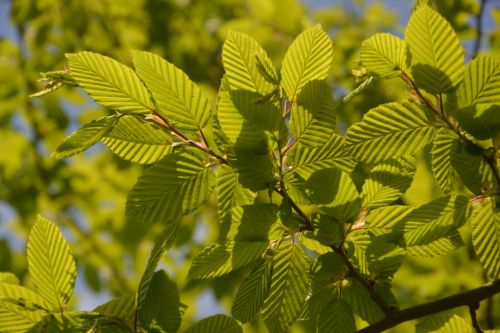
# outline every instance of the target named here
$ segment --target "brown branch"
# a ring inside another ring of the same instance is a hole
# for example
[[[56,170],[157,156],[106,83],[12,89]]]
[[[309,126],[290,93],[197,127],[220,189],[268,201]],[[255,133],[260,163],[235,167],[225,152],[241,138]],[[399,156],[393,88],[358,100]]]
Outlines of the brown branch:
[[[336,253],[342,258],[344,263],[348,268],[350,275],[360,282],[370,295],[371,299],[375,302],[386,316],[387,317],[391,316],[395,310],[387,304],[375,290],[372,283],[361,275],[353,265],[347,256],[343,247],[341,246],[339,247],[332,247],[335,253]]]
[[[469,313],[470,315],[473,328],[475,329],[477,333],[483,333],[483,331],[480,327],[478,322],[476,312],[479,308],[479,302],[471,304],[470,303],[468,307],[469,309]]]
[[[472,304],[477,304],[481,301],[494,295],[500,292],[500,280],[496,280],[475,289],[458,294],[443,298],[439,300],[419,305],[406,309],[393,312],[393,313],[380,321],[358,331],[356,333],[379,333],[396,326],[404,322],[417,319],[425,316],[441,312],[462,306],[469,306]]]
[[[314,231],[314,228],[310,219],[301,209],[287,194],[284,190],[276,186],[273,190],[277,193],[281,195],[291,206],[296,213],[303,218],[305,223],[301,225],[299,231]]]
[[[482,35],[483,33],[482,28],[482,24],[484,9],[486,5],[487,0],[481,0],[480,3],[479,11],[476,16],[476,35],[473,52],[472,57],[472,58],[476,58],[479,52],[481,45]]]

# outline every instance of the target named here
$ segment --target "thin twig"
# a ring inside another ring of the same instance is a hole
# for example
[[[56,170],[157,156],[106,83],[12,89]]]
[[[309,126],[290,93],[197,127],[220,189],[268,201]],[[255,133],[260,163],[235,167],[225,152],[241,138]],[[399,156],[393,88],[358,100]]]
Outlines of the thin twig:
[[[483,15],[487,0],[481,0],[478,14],[476,16],[476,35],[473,52],[472,57],[472,58],[476,58],[478,54],[481,47],[481,43],[483,32],[482,27]]]
[[[302,217],[305,223],[301,224],[299,232],[300,231],[314,231],[314,228],[310,219],[293,200],[287,195],[285,191],[280,188],[276,186],[273,190],[277,193],[281,195],[290,205],[297,214]]]
[[[393,313],[380,321],[358,331],[357,333],[379,333],[405,322],[433,314],[438,313],[458,307],[463,306],[468,306],[471,304],[477,304],[484,299],[489,298],[500,292],[500,280],[496,280],[477,288],[466,292],[447,297],[431,302],[419,305],[406,309],[393,312]]]
[[[334,252],[338,254],[342,258],[344,263],[348,268],[350,275],[360,282],[370,295],[371,299],[375,302],[386,316],[387,317],[392,315],[395,310],[386,303],[375,290],[372,283],[361,275],[353,265],[347,256],[344,249],[341,245],[340,247],[333,247]]]
[[[470,303],[468,307],[469,309],[469,313],[470,315],[473,328],[476,330],[476,333],[483,333],[483,332],[479,325],[477,318],[476,312],[479,308],[479,302],[471,304]]]

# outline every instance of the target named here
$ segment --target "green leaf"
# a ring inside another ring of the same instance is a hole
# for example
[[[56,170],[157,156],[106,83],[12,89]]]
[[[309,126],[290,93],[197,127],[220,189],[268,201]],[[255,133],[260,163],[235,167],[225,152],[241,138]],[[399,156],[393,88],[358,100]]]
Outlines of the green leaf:
[[[369,211],[365,221],[366,226],[370,232],[377,236],[395,231],[395,226],[399,224],[404,218],[415,209],[412,207],[397,205],[393,205],[391,206],[383,207],[379,208]]]
[[[500,104],[500,62],[498,59],[486,56],[479,56],[466,64],[463,80],[457,91],[458,101],[458,106],[459,108],[477,104]]]
[[[325,307],[321,313],[318,322],[317,333],[324,333],[337,332],[348,333],[355,332],[356,330],[355,322],[353,313],[351,308],[347,302],[340,300],[331,300]]]
[[[461,140],[456,141],[452,151],[451,160],[452,166],[456,171],[462,180],[465,186],[472,192],[476,194],[481,194],[484,190],[490,186],[491,182],[490,176],[492,176],[491,170],[484,160],[482,155],[483,151],[474,146],[467,144]]]
[[[310,81],[325,79],[331,67],[333,59],[333,49],[331,41],[320,25],[318,24],[304,31],[296,38],[287,51],[284,57],[281,71],[282,79],[281,84],[290,100],[294,101],[305,84]]]
[[[246,150],[258,153],[267,153],[267,139],[266,132],[270,133],[277,138],[286,130],[284,120],[279,111],[275,106],[269,103],[258,103],[256,102],[260,95],[246,91],[223,91],[219,93],[217,113],[221,128],[231,143],[241,150]]]
[[[142,326],[148,328],[161,328],[162,332],[171,333],[177,332],[181,323],[181,315],[180,308],[181,304],[179,298],[179,291],[176,284],[171,280],[163,270],[160,270],[155,273],[152,279],[151,284],[143,305],[139,311],[139,320]]]
[[[348,221],[357,217],[361,208],[361,199],[354,183],[350,176],[346,172],[339,171],[334,180],[332,188],[328,190],[333,194],[333,200],[326,204],[320,206],[322,212],[336,218],[340,221]]]
[[[411,16],[405,32],[405,38],[411,54],[411,70],[417,86],[424,89],[433,94],[443,93],[455,88],[459,84],[463,77],[464,69],[464,50],[456,34],[448,22],[438,13],[426,5],[421,5]]]
[[[334,112],[334,105],[331,90],[325,81],[309,81],[303,88],[297,98],[296,102],[292,107],[289,125],[293,138],[301,143],[305,146],[311,147],[315,147],[326,144],[331,138],[335,129],[336,116]]]
[[[431,141],[434,135],[435,129],[429,125],[432,123],[431,112],[416,104],[408,102],[395,102],[382,105],[371,110],[365,114],[361,122],[355,124],[348,129],[346,136],[346,146],[356,158],[365,162],[374,163],[383,161],[388,159],[411,154],[420,149]]]
[[[204,249],[198,256],[194,258],[188,275],[190,279],[199,279],[210,278],[220,276],[235,270],[248,264],[260,258],[266,250],[268,246],[268,242],[256,242],[234,241],[230,240],[228,241],[216,243],[211,246]]]
[[[89,122],[66,138],[64,140],[56,149],[52,156],[59,159],[66,158],[84,151],[96,143],[108,133],[118,121],[116,116],[108,116]]]
[[[459,140],[457,135],[451,130],[442,128],[437,131],[435,139],[434,138],[431,153],[432,159],[431,161],[432,171],[438,184],[444,193],[449,193],[452,188],[454,174],[452,164],[453,155]]]
[[[172,140],[169,134],[151,122],[145,121],[137,117],[125,115],[120,117],[112,129],[103,136],[101,140],[114,153],[125,160],[135,163],[144,164],[151,164],[161,159],[172,151],[171,144]]]
[[[23,333],[27,331],[32,327],[46,315],[46,312],[41,310],[34,311],[26,310],[22,307],[7,300],[0,299],[0,332],[17,333]]]
[[[182,130],[193,131],[201,130],[209,122],[211,111],[211,107],[207,97],[202,92],[199,87],[192,82],[185,73],[159,56],[148,52],[140,51],[133,51],[133,60],[137,73],[144,82],[146,86],[153,96],[158,106],[158,113],[170,122],[175,127]]]
[[[262,307],[262,314],[266,326],[271,333],[278,332],[282,332],[294,322],[299,316],[302,310],[304,302],[308,292],[309,280],[309,261],[303,250],[302,246],[293,244],[293,238],[282,240],[273,257],[273,269],[270,289]]]
[[[43,297],[35,292],[34,292],[29,289],[19,285],[2,282],[0,282],[0,300],[5,298],[13,300],[17,300],[21,301],[25,308],[36,309],[45,309],[49,310],[51,308]]]
[[[62,233],[55,224],[39,215],[37,221],[30,231],[27,243],[27,250],[28,270],[34,284],[37,288],[40,294],[45,300],[61,309],[67,304],[72,295],[77,272],[75,262],[71,254],[69,246]]]
[[[476,332],[467,321],[457,315],[447,314],[437,314],[425,318],[419,322],[416,326],[416,333],[458,333],[456,332],[465,333],[471,333]]]
[[[67,55],[71,75],[97,103],[123,114],[138,113],[149,113],[154,108],[148,92],[138,77],[132,69],[120,63],[113,59],[95,53],[87,52],[81,52]]]
[[[245,34],[239,32],[231,31],[228,35],[224,44],[222,52],[222,60],[226,74],[227,79],[232,90],[245,90],[259,93],[265,95],[274,90],[275,86],[266,80],[259,70],[259,64],[265,66],[266,71],[270,71],[272,76],[276,77],[271,61],[260,45],[252,38]]]
[[[387,33],[378,33],[363,42],[361,46],[360,57],[362,65],[364,66],[369,73],[373,73],[384,79],[396,77],[400,75],[402,70],[406,68],[406,42],[397,37]]]
[[[481,198],[473,200],[473,211],[471,219],[472,237],[472,241],[475,251],[487,274],[492,279],[496,279],[500,277],[500,213],[495,209],[495,205],[491,197]]]
[[[352,231],[348,234],[346,238],[345,245],[349,255],[350,259],[355,267],[359,270],[359,272],[366,275],[370,274],[369,268],[369,264],[367,254],[367,250],[372,241],[370,235],[366,230],[361,229]]]
[[[30,98],[43,96],[49,93],[58,89],[64,85],[73,86],[78,86],[77,82],[72,77],[68,70],[62,70],[58,71],[54,71],[41,73],[41,78],[37,81],[46,83],[43,89],[35,93],[29,95]]]
[[[138,310],[141,310],[147,295],[148,295],[150,289],[150,285],[155,273],[156,268],[161,258],[173,241],[174,241],[178,231],[179,223],[174,223],[166,226],[166,227],[162,234],[157,239],[148,259],[144,272],[141,277],[137,291],[137,295],[136,306]]]
[[[10,272],[0,272],[0,283],[4,283],[8,284],[19,285],[20,283],[20,282],[17,276],[14,274]]]
[[[143,173],[130,193],[127,202],[127,214],[137,220],[145,222],[170,222],[197,209],[210,197],[215,181],[212,171],[205,166],[208,161],[208,156],[190,147],[168,155],[165,159],[158,162]]]
[[[449,255],[455,252],[460,247],[464,246],[464,243],[458,231],[456,231],[449,236],[440,238],[436,240],[430,242],[424,245],[420,245],[410,246],[406,248],[408,254],[414,256],[428,258],[445,255]]]
[[[230,317],[223,315],[214,315],[201,320],[183,332],[186,333],[206,333],[210,332],[227,333],[242,333],[243,331],[240,325],[235,320]]]
[[[246,205],[234,207],[226,216],[220,227],[219,236],[220,241],[232,240],[242,242],[267,242],[272,239],[278,238],[282,234],[284,227],[279,219],[277,206],[273,204],[263,203],[257,203],[250,205]]]
[[[383,313],[375,302],[371,299],[370,295],[366,289],[358,282],[354,280],[349,280],[349,285],[342,288],[342,300],[346,302],[350,307],[351,311],[356,314],[365,321],[371,324],[380,320],[384,317]]]
[[[461,126],[467,131],[477,138],[477,139],[484,140],[491,138],[495,138],[500,132],[500,105],[481,104],[474,105],[454,110],[453,114],[458,120]]]
[[[367,249],[366,254],[369,266],[370,273],[372,278],[391,278],[397,271],[400,267],[405,257],[405,250],[397,245],[387,242],[384,238],[380,237],[373,238]]]
[[[229,162],[238,178],[238,183],[246,189],[255,192],[261,190],[269,189],[274,179],[273,168],[273,163],[269,154],[259,155],[261,154],[255,154],[251,152],[236,150],[234,154],[228,154]]]
[[[397,160],[392,159],[377,165],[371,171],[363,185],[361,193],[362,205],[371,209],[387,205],[400,198],[409,187],[413,179],[415,168],[413,161],[407,158],[401,158]]]
[[[414,210],[398,223],[395,227],[404,231],[404,241],[407,246],[420,245],[425,245],[442,237],[446,237],[452,235],[460,226],[464,224],[468,214],[468,201],[466,197],[460,196],[449,195],[444,197],[437,199]]]
[[[234,299],[231,312],[232,316],[241,322],[246,323],[252,320],[259,311],[264,301],[268,294],[271,282],[272,270],[272,261],[268,260],[255,268],[245,279],[239,287],[238,291]]]
[[[111,315],[122,319],[127,320],[132,323],[134,316],[134,312],[135,308],[134,303],[135,303],[135,299],[134,295],[125,295],[113,299],[103,304],[96,307],[92,312]]]
[[[219,217],[222,219],[233,207],[243,205],[252,204],[257,194],[249,189],[242,186],[239,182],[239,178],[241,175],[237,173],[229,166],[224,165],[218,170],[217,177],[217,182],[216,186],[217,192],[217,206]]]

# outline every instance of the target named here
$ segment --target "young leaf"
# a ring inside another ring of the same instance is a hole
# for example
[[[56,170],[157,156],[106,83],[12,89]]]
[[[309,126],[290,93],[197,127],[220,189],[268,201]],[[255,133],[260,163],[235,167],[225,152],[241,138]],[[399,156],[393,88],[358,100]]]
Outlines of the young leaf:
[[[118,120],[116,116],[108,116],[89,122],[69,136],[60,144],[52,155],[54,157],[59,159],[66,158],[84,151],[99,141],[111,130]]]
[[[401,70],[406,67],[406,44],[404,41],[397,37],[387,33],[378,33],[363,42],[361,48],[360,55],[361,63],[369,73],[373,73],[384,79],[395,77],[401,75]]]
[[[365,321],[371,324],[380,320],[384,317],[383,313],[375,302],[371,299],[370,295],[364,287],[354,280],[350,280],[348,286],[342,289],[342,300],[346,302],[350,307],[352,312],[356,314]]]
[[[395,102],[382,105],[373,109],[366,113],[361,122],[355,124],[348,129],[346,136],[346,145],[355,157],[365,162],[374,163],[409,154],[413,154],[416,150],[420,149],[431,141],[434,135],[435,129],[430,125],[432,121],[430,111],[416,104],[408,102]]]
[[[31,230],[28,238],[27,247],[28,270],[32,279],[40,294],[47,302],[57,306],[58,309],[63,309],[64,305],[69,301],[72,295],[77,272],[75,262],[71,254],[69,246],[62,233],[54,223],[45,218],[38,216],[37,221]]]
[[[149,113],[154,107],[148,92],[138,77],[132,69],[120,63],[113,59],[95,53],[87,52],[80,52],[73,54],[67,54],[71,75],[97,103],[123,114],[138,113]]]
[[[92,312],[111,315],[120,318],[130,321],[134,318],[134,312],[135,308],[134,303],[135,303],[135,299],[134,295],[125,295],[112,299],[105,303],[94,308]]]
[[[483,199],[476,199],[479,201],[473,202],[473,213],[471,219],[472,237],[472,241],[475,251],[487,274],[492,279],[496,279],[500,277],[500,213],[495,210],[493,198],[488,197]]]
[[[254,192],[269,189],[274,178],[273,169],[273,164],[269,154],[255,154],[251,152],[236,150],[234,155],[228,155],[230,163],[234,171],[238,178],[238,183],[246,189]]]
[[[432,171],[436,179],[438,184],[445,194],[451,192],[453,181],[453,175],[452,158],[458,142],[458,136],[451,130],[442,128],[437,131],[435,139],[434,138],[431,153],[432,159],[431,161]]]
[[[227,333],[242,333],[243,331],[240,325],[235,320],[230,317],[223,315],[214,315],[201,320],[183,332],[184,333],[206,333],[210,332]]]
[[[3,282],[0,282],[0,299],[22,299],[23,303],[25,303],[26,307],[50,310],[51,307],[49,305],[43,297],[27,288],[22,286]]]
[[[268,242],[255,242],[233,241],[228,241],[216,243],[211,246],[206,248],[194,259],[189,272],[190,279],[199,279],[210,278],[220,276],[235,270],[248,264],[258,259],[266,250],[268,246]]]
[[[438,13],[426,5],[421,5],[411,16],[405,32],[405,38],[411,54],[411,68],[413,76],[418,86],[433,94],[437,94],[446,92],[454,88],[459,84],[463,77],[464,59],[464,50],[456,34],[448,22]]]
[[[407,246],[420,245],[424,245],[443,237],[451,236],[465,221],[468,215],[468,201],[466,197],[449,195],[435,200],[414,210],[403,219],[395,228],[404,230],[404,241]]]
[[[346,172],[338,171],[338,176],[334,178],[333,186],[330,190],[333,195],[333,200],[332,200],[326,204],[320,205],[321,211],[336,218],[340,221],[347,221],[352,220],[357,217],[361,208],[361,199],[357,189],[352,179]]]
[[[222,52],[222,59],[227,79],[232,90],[244,90],[256,92],[262,95],[266,95],[275,89],[275,86],[266,80],[259,70],[259,64],[258,60],[261,60],[267,70],[272,70],[273,77],[277,77],[272,68],[272,63],[266,53],[258,43],[252,38],[245,34],[239,32],[231,31],[228,35],[224,44]]]
[[[169,333],[173,333],[177,332],[181,322],[181,319],[179,293],[177,286],[167,275],[163,270],[156,271],[152,279],[150,288],[149,289],[143,305],[139,311],[139,320],[142,327],[153,329],[160,329],[164,332]]]
[[[255,103],[260,95],[246,91],[221,91],[219,95],[217,114],[221,128],[231,143],[241,150],[246,150],[258,153],[267,153],[267,137],[265,132],[272,134],[275,138],[279,138],[281,133],[286,130],[285,122],[279,111],[274,105],[267,103]]]
[[[171,138],[169,134],[152,123],[143,120],[137,117],[125,115],[120,117],[112,129],[103,136],[100,140],[114,153],[126,160],[134,163],[145,164],[151,164],[161,159],[171,151]]]
[[[455,252],[460,247],[464,246],[464,243],[458,231],[454,231],[450,236],[440,238],[423,245],[419,245],[409,246],[406,248],[408,255],[426,258],[430,258],[445,255],[449,255]]]
[[[26,310],[22,307],[16,304],[4,299],[0,299],[0,332],[18,333],[22,333],[26,332],[45,316],[47,313],[41,310],[32,311],[30,310]]]
[[[331,300],[325,307],[321,313],[319,317],[317,331],[319,333],[341,332],[344,333],[352,333],[356,331],[354,316],[351,308],[347,302],[340,300]]]
[[[362,200],[362,206],[371,208],[371,209],[383,206],[391,203],[401,197],[411,184],[415,170],[413,163],[410,159],[404,158],[397,159],[399,160],[392,159],[377,165],[371,171],[363,185],[361,194]]]
[[[272,261],[267,260],[252,271],[245,279],[239,287],[238,291],[234,299],[231,313],[233,317],[244,323],[251,321],[259,311],[264,301],[268,294],[271,281],[272,271]]]
[[[486,56],[478,56],[478,57],[469,62],[465,68],[464,77],[457,91],[458,101],[458,108],[460,108],[476,104],[500,104],[500,60]]]
[[[148,294],[150,289],[150,285],[155,273],[156,268],[161,258],[173,241],[174,241],[177,234],[179,223],[174,223],[166,226],[166,227],[162,234],[157,239],[148,259],[145,270],[141,278],[137,292],[136,306],[138,310],[141,310],[145,299]]]
[[[284,57],[281,73],[282,75],[282,85],[288,98],[294,102],[300,91],[307,82],[314,80],[322,80],[326,78],[331,67],[333,59],[332,55],[333,49],[331,41],[320,25],[318,24],[304,31],[296,38],[287,51]]]
[[[273,257],[273,269],[270,289],[262,307],[262,315],[267,328],[272,333],[282,332],[294,322],[300,315],[308,291],[309,279],[309,261],[303,250],[302,246],[293,244],[293,239],[286,239],[282,241]]]
[[[217,186],[216,184],[218,204],[217,206],[219,217],[222,219],[233,207],[241,205],[251,204],[256,197],[256,193],[242,186],[239,182],[239,178],[241,175],[237,173],[230,167],[225,165],[220,167],[217,174]]]
[[[143,173],[130,193],[127,202],[127,214],[137,220],[147,222],[170,222],[197,209],[210,197],[215,181],[212,171],[206,166],[208,156],[197,150],[187,148],[171,154],[164,159],[158,162]]]
[[[375,235],[380,235],[392,232],[396,230],[395,227],[397,225],[409,214],[415,209],[412,207],[397,205],[393,205],[391,206],[383,207],[372,210],[370,210],[366,218],[365,223],[369,231]]]
[[[211,110],[210,104],[207,97],[203,94],[199,87],[192,82],[184,72],[162,58],[152,53],[141,51],[133,51],[133,60],[137,73],[151,92],[159,108],[157,111],[177,128],[182,130],[191,131],[197,131],[205,127],[210,118]]]
[[[462,318],[457,315],[447,314],[442,313],[426,317],[416,325],[416,333],[426,333],[430,332],[447,333],[455,333],[459,332],[464,333],[471,333],[475,332],[471,325]]]
[[[336,118],[334,111],[334,105],[331,90],[324,81],[309,81],[303,88],[297,98],[296,102],[292,108],[289,125],[293,138],[301,143],[305,146],[311,147],[315,147],[326,144],[334,133]]]
[[[494,138],[500,133],[500,105],[484,104],[475,104],[477,105],[468,106],[457,110],[453,110],[453,114],[458,120],[461,126],[467,131],[478,139],[483,140]]]

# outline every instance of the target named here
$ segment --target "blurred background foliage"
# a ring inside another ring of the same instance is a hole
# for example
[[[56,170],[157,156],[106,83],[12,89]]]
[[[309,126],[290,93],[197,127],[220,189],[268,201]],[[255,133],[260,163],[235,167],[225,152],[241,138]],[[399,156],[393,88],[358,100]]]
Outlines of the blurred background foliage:
[[[78,264],[76,307],[87,310],[115,295],[133,292],[154,240],[163,226],[140,225],[125,219],[124,209],[126,196],[140,174],[141,168],[123,161],[99,145],[80,156],[60,161],[49,156],[63,138],[86,122],[107,113],[77,89],[64,88],[41,98],[32,99],[27,96],[41,87],[37,81],[40,72],[64,68],[64,53],[89,50],[113,57],[127,64],[131,63],[130,50],[137,49],[155,52],[181,68],[214,97],[223,72],[220,55],[223,41],[229,30],[245,32],[258,40],[269,53],[277,69],[288,45],[302,30],[318,22],[331,34],[335,51],[330,83],[336,98],[356,87],[356,79],[350,72],[358,67],[358,53],[362,40],[378,32],[389,32],[402,35],[413,1],[379,1],[357,0],[324,1],[274,0],[23,0],[0,0],[0,271],[12,271],[26,283],[25,239],[38,213],[58,222],[70,242]],[[176,244],[161,264],[174,278],[181,290],[181,301],[188,305],[185,324],[213,313],[229,311],[230,301],[243,274],[239,271],[213,281],[186,281],[190,260],[217,236],[217,211],[209,207],[184,219]],[[394,290],[402,307],[435,299],[482,284],[482,271],[469,245],[454,255],[430,259],[408,258],[394,280]],[[359,120],[364,112],[381,103],[406,98],[407,93],[400,79],[376,81],[364,93],[342,108],[338,115],[339,132],[344,132],[347,126]],[[477,0],[436,0],[431,2],[459,34],[468,51],[467,58],[473,56],[476,36],[476,19],[480,6]],[[419,205],[441,195],[429,172],[427,153],[419,157],[417,173],[413,184],[403,199],[406,204]],[[500,56],[500,9],[490,3],[484,10],[483,34],[481,52]],[[482,320],[494,321],[494,312],[500,313],[499,299],[481,308]],[[404,323],[392,331],[397,332],[412,332]],[[260,331],[263,325],[257,321],[248,331]],[[293,332],[310,331],[306,326],[295,325]],[[465,236],[469,230],[461,230]]]

